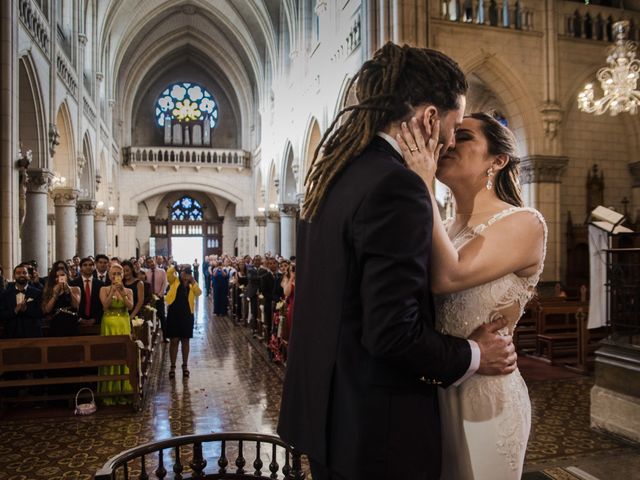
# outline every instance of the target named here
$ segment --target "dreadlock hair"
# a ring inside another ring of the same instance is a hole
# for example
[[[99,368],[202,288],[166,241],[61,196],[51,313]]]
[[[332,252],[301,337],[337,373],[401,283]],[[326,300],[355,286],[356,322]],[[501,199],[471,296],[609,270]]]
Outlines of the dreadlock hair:
[[[482,125],[482,131],[488,143],[488,153],[491,155],[498,155],[502,154],[507,155],[509,160],[505,167],[498,171],[494,181],[496,194],[499,199],[514,206],[520,207],[525,206],[521,196],[521,187],[519,181],[520,165],[520,159],[517,155],[517,144],[516,139],[512,131],[497,120],[492,114],[488,113],[479,112],[473,113],[469,117],[480,121]]]
[[[458,98],[466,93],[468,85],[464,75],[457,63],[447,56],[435,50],[398,45],[389,42],[376,52],[371,60],[365,62],[350,82],[347,94],[355,84],[357,103],[341,110],[323,136],[314,154],[311,166],[305,180],[307,194],[302,207],[302,219],[312,221],[334,178],[352,159],[360,154],[380,130],[392,123],[408,117],[419,104],[432,104],[442,113],[459,107]],[[341,124],[340,119],[349,112],[348,121]]]

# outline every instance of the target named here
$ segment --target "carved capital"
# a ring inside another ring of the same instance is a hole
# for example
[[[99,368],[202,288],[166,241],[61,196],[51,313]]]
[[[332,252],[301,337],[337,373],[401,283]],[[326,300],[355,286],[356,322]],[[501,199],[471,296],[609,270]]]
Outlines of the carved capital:
[[[79,33],[78,36],[78,40],[81,46],[85,46],[87,44],[88,38],[84,33]]]
[[[53,173],[45,169],[29,169],[27,172],[27,192],[32,193],[42,193],[46,194],[50,192],[52,183]]]
[[[107,218],[107,225],[113,226],[116,225],[117,220],[118,216],[116,215],[108,215]]]
[[[262,227],[266,226],[267,220],[268,219],[264,216],[256,216],[254,218],[257,226]]]
[[[95,215],[96,202],[92,200],[79,200],[77,203],[76,208],[78,215]]]
[[[250,217],[248,216],[238,216],[240,217],[236,217],[236,222],[238,227],[245,227],[249,226],[250,221]]]
[[[298,205],[294,204],[280,204],[279,207],[280,214],[283,216],[288,216],[292,217],[296,215],[298,211]]]
[[[561,177],[565,170],[569,161],[568,157],[554,156],[535,155],[526,157],[521,161],[520,170],[520,184],[541,183],[561,183]]]
[[[60,143],[60,134],[55,124],[51,123],[49,126],[49,131],[48,133],[49,137],[49,141],[50,155],[54,157],[56,148]]]
[[[637,188],[640,187],[640,161],[638,161],[628,164],[629,171],[631,175],[631,179],[632,185],[633,188]]]
[[[123,222],[124,226],[129,227],[135,227],[137,226],[138,216],[136,215],[123,215]]]
[[[96,72],[96,79],[98,82],[102,82],[104,78],[104,76],[102,72]]]
[[[74,189],[68,188],[60,188],[52,191],[53,200],[56,207],[60,207],[64,206],[69,207],[75,207],[78,197],[78,191]]]
[[[96,208],[95,213],[95,220],[96,222],[101,221],[106,221],[107,217],[106,211],[104,209],[100,208]]]
[[[280,215],[278,211],[269,211],[267,214],[267,218],[269,222],[279,222],[280,218]]]

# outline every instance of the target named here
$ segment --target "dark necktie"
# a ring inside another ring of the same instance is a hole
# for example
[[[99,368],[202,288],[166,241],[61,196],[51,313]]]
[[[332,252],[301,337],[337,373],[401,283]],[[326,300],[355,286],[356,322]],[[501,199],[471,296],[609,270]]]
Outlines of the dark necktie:
[[[85,279],[85,314],[86,318],[90,318],[91,300],[91,286],[90,281],[89,279]]]
[[[154,294],[156,293],[155,276],[155,269],[153,269],[152,272],[151,285],[152,283],[152,290]]]

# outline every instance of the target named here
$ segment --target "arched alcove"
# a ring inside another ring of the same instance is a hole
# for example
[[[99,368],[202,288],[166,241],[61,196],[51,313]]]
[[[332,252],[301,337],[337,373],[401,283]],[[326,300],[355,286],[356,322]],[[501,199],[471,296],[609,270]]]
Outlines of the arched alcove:
[[[41,91],[35,69],[30,56],[23,56],[19,62],[19,133],[20,149],[24,152],[30,150],[32,154],[32,163],[31,168],[48,168],[47,133]]]
[[[322,136],[318,120],[313,116],[311,119],[305,135],[305,145],[303,153],[303,161],[302,170],[299,174],[299,185],[298,189],[300,192],[304,192],[304,187],[306,176],[312,163],[315,152],[321,140]]]
[[[64,178],[65,187],[76,187],[76,168],[74,131],[70,113],[66,103],[64,101],[59,108],[56,117],[56,126],[58,130],[59,138],[59,144],[56,148],[53,157],[53,172],[60,178]]]
[[[79,173],[79,191],[80,189],[79,199],[91,199],[95,198],[95,163],[92,151],[90,135],[86,132],[83,138],[83,144],[82,148],[84,163],[82,170]]]
[[[297,204],[297,184],[294,169],[294,156],[293,149],[290,142],[287,142],[287,147],[286,147],[282,165],[284,166],[281,184],[281,204]]]

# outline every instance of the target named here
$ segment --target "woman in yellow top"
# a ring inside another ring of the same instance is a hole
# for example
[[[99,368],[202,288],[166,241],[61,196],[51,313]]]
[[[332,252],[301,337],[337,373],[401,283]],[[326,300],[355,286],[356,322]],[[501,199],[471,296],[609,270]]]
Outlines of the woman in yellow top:
[[[194,278],[190,266],[186,266],[181,270],[179,278],[174,267],[172,265],[167,272],[167,280],[169,284],[169,290],[165,298],[168,308],[165,337],[170,339],[170,359],[171,363],[169,375],[171,379],[175,378],[175,369],[179,342],[182,348],[182,369],[184,378],[189,377],[190,373],[188,369],[189,341],[193,337],[195,302],[195,298],[201,295],[201,290]]]

